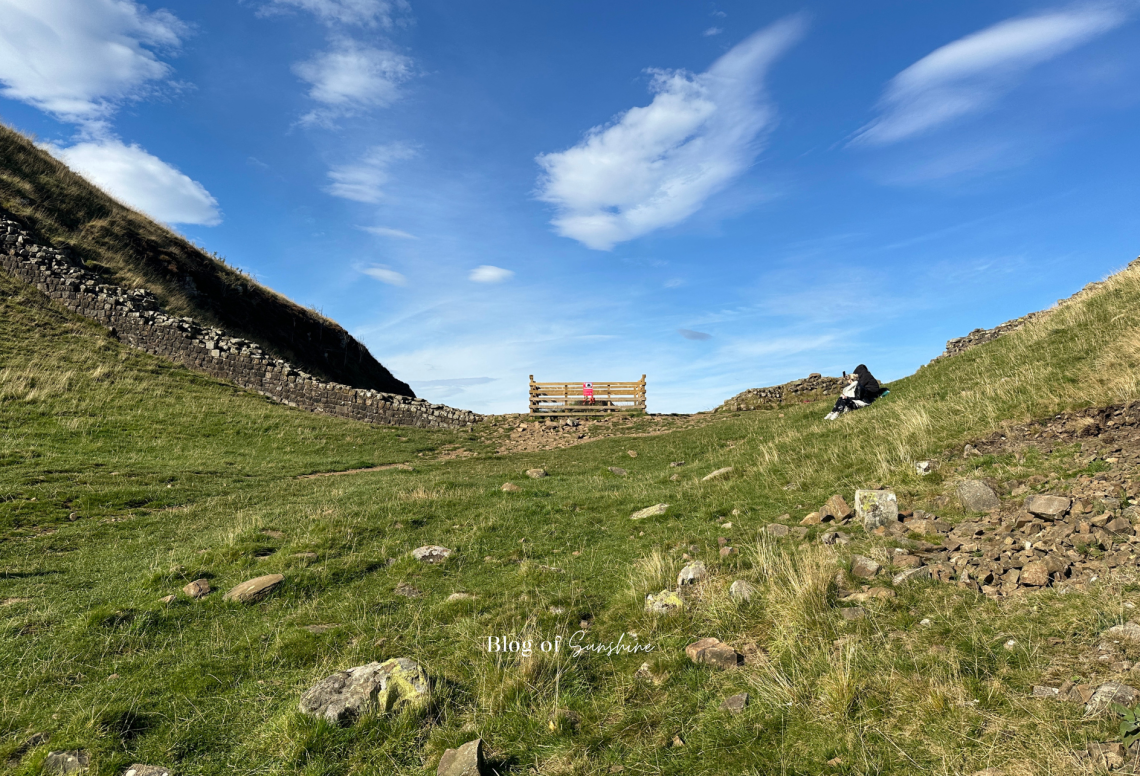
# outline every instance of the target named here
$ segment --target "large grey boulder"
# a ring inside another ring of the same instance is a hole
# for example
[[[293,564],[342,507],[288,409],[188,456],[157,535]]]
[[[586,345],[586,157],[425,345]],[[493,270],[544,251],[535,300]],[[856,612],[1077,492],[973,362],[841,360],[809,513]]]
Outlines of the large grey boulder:
[[[484,760],[482,739],[476,739],[465,744],[456,749],[447,749],[442,756],[437,769],[437,776],[483,776],[487,772]]]
[[[883,526],[890,525],[898,522],[898,507],[896,494],[889,490],[857,490],[855,496],[855,509],[856,515],[867,531]]]
[[[965,480],[957,484],[957,495],[963,510],[977,512],[987,512],[1000,507],[1000,501],[997,495],[990,487],[980,480]]]
[[[429,686],[426,674],[417,662],[409,658],[395,658],[381,663],[375,662],[338,672],[324,679],[303,694],[299,706],[301,712],[317,717],[322,717],[334,724],[350,724],[363,715],[374,711],[387,712],[399,705],[420,705],[427,700]]]
[[[253,603],[266,597],[283,583],[284,577],[280,574],[272,574],[255,578],[242,583],[229,590],[222,598],[226,601],[234,600],[243,603]]]
[[[1033,495],[1026,498],[1024,504],[1026,511],[1037,516],[1053,519],[1063,516],[1070,508],[1071,502],[1070,498],[1050,495]]]

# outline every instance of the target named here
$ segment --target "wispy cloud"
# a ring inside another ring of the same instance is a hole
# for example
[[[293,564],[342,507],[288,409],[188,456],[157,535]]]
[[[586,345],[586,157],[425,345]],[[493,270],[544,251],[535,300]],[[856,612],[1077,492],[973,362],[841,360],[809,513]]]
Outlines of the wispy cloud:
[[[988,110],[1033,67],[1082,45],[1122,24],[1127,18],[1120,6],[1091,5],[1004,21],[941,47],[901,72],[890,81],[879,103],[880,116],[861,130],[852,141],[857,144],[880,145],[892,143],[930,131],[951,121]]]
[[[127,145],[117,139],[103,138],[79,143],[65,148],[48,146],[49,151],[123,203],[160,221],[170,224],[218,225],[222,220],[217,201],[201,184],[135,144]]]
[[[515,275],[513,271],[490,265],[483,265],[473,269],[469,274],[469,280],[480,283],[498,283],[509,279]]]
[[[379,265],[365,268],[361,271],[365,274],[384,283],[391,285],[400,286],[406,285],[407,280],[404,275],[385,266]]]
[[[328,124],[337,118],[369,109],[388,106],[400,96],[400,85],[412,77],[412,59],[393,51],[364,46],[349,40],[337,40],[331,49],[293,66],[293,72],[309,86],[308,96],[324,106],[308,113],[301,119],[302,123]]]
[[[377,226],[361,226],[357,228],[377,236],[401,239],[418,239],[416,236],[408,232],[392,228]]]
[[[409,7],[406,0],[271,0],[259,10],[261,15],[271,15],[292,10],[298,10],[310,12],[322,22],[330,25],[335,24],[387,28],[392,27],[399,14],[406,12]]]
[[[0,95],[19,100],[68,122],[104,122],[123,102],[145,96],[172,73],[170,66],[158,58],[158,54],[175,52],[190,28],[167,10],[151,11],[131,0],[3,0],[3,21],[0,25]]]
[[[719,27],[714,26],[706,29],[702,34],[706,37],[710,37],[715,36],[721,34],[724,30]]]
[[[337,197],[365,203],[378,203],[384,196],[383,187],[389,179],[389,168],[394,162],[415,156],[415,150],[405,144],[393,143],[371,147],[357,163],[335,166],[327,173],[332,183],[324,189],[328,193]]]
[[[712,338],[712,335],[704,332],[697,331],[681,328],[676,331],[684,338],[689,340],[702,341],[708,340]]]
[[[705,72],[697,75],[681,70],[651,70],[654,99],[649,106],[632,108],[607,125],[592,128],[581,143],[565,151],[541,155],[537,159],[543,171],[538,188],[538,198],[555,206],[558,213],[552,222],[557,232],[595,249],[608,250],[616,244],[683,221],[751,165],[759,151],[761,134],[772,125],[774,112],[764,94],[763,79],[771,63],[802,35],[806,22],[796,16],[759,31],[721,57]]]

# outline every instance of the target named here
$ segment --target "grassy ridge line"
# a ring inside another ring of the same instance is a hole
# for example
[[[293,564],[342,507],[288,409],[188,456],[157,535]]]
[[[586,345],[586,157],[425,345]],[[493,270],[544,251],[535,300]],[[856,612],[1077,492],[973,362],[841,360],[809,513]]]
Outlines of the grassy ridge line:
[[[1116,584],[1087,595],[991,602],[949,587],[915,587],[893,601],[871,603],[865,622],[846,626],[831,603],[837,557],[818,545],[800,550],[754,541],[755,530],[786,511],[796,519],[830,495],[877,482],[893,485],[906,505],[920,505],[942,493],[941,475],[913,477],[909,464],[1013,420],[1136,397],[1139,281],[1131,270],[1072,307],[1017,333],[894,383],[889,398],[829,425],[815,406],[729,416],[702,428],[652,438],[605,440],[564,450],[303,481],[290,477],[370,453],[377,462],[408,443],[430,448],[459,439],[455,434],[396,432],[292,412],[171,367],[149,373],[155,361],[40,317],[21,302],[2,307],[0,343],[50,389],[18,381],[19,370],[0,374],[0,391],[15,386],[4,406],[1,481],[10,526],[0,547],[0,599],[27,598],[0,608],[0,659],[13,669],[0,678],[5,758],[31,730],[53,730],[52,748],[87,746],[107,774],[134,760],[175,764],[179,773],[426,773],[442,751],[480,733],[514,772],[605,773],[620,762],[630,773],[965,773],[1000,764],[1009,773],[1081,773],[1069,753],[1112,734],[1110,726],[1063,705],[1026,700],[1027,689],[1058,656],[1044,649],[1048,638],[1065,637],[1077,652],[1123,615],[1132,590]],[[338,731],[299,717],[293,709],[303,688],[335,669],[405,653],[423,661],[441,681],[438,704],[429,716],[397,715]],[[604,643],[632,631],[661,648],[651,662],[660,686],[631,678],[641,658],[493,658],[477,648],[488,634],[570,635],[585,612],[594,615],[589,638]],[[700,603],[678,619],[653,620],[640,609],[643,596],[671,583],[684,549],[695,544],[716,575]],[[253,608],[223,605],[219,596],[162,609],[154,600],[201,575],[221,590],[252,575],[279,571],[288,578],[281,595]],[[138,479],[137,491],[187,505],[176,512],[108,503],[103,519],[59,523],[65,494],[115,495],[123,476]],[[683,644],[706,634],[766,651],[767,659],[730,674],[688,665]],[[456,547],[458,555],[441,568],[420,568],[405,553],[426,542]],[[728,602],[727,585],[740,576],[758,585],[757,603],[744,609]],[[716,710],[721,698],[743,689],[755,696],[746,714],[734,718]],[[59,415],[83,418],[99,410],[99,426],[70,436],[53,424]],[[658,501],[672,505],[664,518],[629,523],[631,511]],[[738,559],[717,560],[715,536],[727,535],[744,550]],[[734,476],[702,484],[700,475],[728,464]],[[146,454],[133,456],[120,440],[130,435],[146,443]],[[553,476],[531,482],[520,472],[541,464]],[[425,594],[410,600],[393,593],[402,580]],[[680,482],[669,482],[671,460],[687,460]],[[33,774],[46,746],[14,770]],[[316,622],[339,624],[322,635],[299,630]],[[522,494],[497,491],[506,478],[524,485]],[[446,602],[457,589],[477,594],[475,601]],[[306,437],[289,445],[287,429],[300,425]],[[188,473],[185,456],[194,456],[204,475]],[[115,476],[105,466],[120,455],[125,464]],[[732,530],[715,522],[737,509]],[[607,473],[614,464],[630,470],[625,479]],[[1013,462],[981,461],[980,467],[1014,467]]]
[[[155,293],[165,311],[226,330],[229,334],[258,342],[266,351],[326,380],[403,395],[414,395],[406,384],[397,380],[337,323],[297,304],[225,264],[166,227],[120,203],[16,131],[0,123],[0,207],[27,222],[30,227],[58,247],[68,247],[109,282],[128,288],[145,288]]]

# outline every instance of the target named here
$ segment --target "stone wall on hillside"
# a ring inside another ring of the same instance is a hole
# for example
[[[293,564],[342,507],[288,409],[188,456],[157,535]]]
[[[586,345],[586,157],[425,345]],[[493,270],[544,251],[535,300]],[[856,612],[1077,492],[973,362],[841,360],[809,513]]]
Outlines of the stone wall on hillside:
[[[749,389],[731,398],[718,407],[714,412],[742,411],[777,407],[788,402],[810,401],[829,396],[838,396],[845,382],[842,378],[823,376],[818,373],[813,373],[806,378],[771,387]]]
[[[16,221],[0,211],[0,266],[21,280],[36,287],[69,310],[106,326],[123,342],[193,369],[234,383],[292,407],[378,424],[438,428],[463,428],[481,420],[481,415],[409,397],[321,381],[283,361],[269,356],[255,343],[227,335],[223,330],[201,326],[192,319],[173,317],[161,311],[153,294],[142,289],[131,290],[101,282],[99,276],[81,267],[78,261],[36,239]]]
[[[929,363],[962,353],[977,346],[1018,330],[1029,323],[1049,315],[1061,307],[1083,298],[1104,285],[1105,281],[1097,281],[1088,284],[1079,291],[1068,298],[1059,300],[1054,306],[1046,310],[1030,313],[1019,318],[1008,321],[990,329],[975,329],[966,336],[952,339],[947,342],[945,351]],[[1129,270],[1140,267],[1140,257],[1128,265]]]

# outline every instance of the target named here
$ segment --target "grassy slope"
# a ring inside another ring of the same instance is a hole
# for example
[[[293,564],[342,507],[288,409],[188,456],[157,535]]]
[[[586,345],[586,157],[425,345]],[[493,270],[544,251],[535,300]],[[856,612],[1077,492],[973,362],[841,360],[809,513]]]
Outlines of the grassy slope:
[[[432,462],[417,456],[456,443],[486,451],[466,435],[377,428],[292,411],[129,350],[0,276],[0,662],[0,766],[34,730],[52,731],[51,745],[34,749],[13,772],[34,774],[48,749],[82,746],[95,752],[97,773],[116,774],[132,761],[168,764],[180,774],[277,773],[334,774],[427,773],[445,748],[482,734],[500,764],[514,772],[603,773],[622,763],[626,773],[912,773],[957,774],[1003,764],[1009,775],[1079,773],[1068,753],[1113,734],[1108,722],[1081,719],[1079,707],[1028,700],[1027,690],[1047,668],[1086,649],[1138,594],[1121,582],[1084,595],[989,601],[950,586],[920,585],[868,606],[867,620],[844,625],[831,599],[838,560],[829,547],[756,542],[756,529],[789,511],[796,520],[831,494],[877,483],[893,485],[905,506],[921,506],[942,492],[939,473],[919,480],[909,465],[1000,425],[1068,408],[1137,398],[1140,357],[1140,272],[1130,269],[1093,295],[1018,333],[894,383],[890,397],[837,423],[823,423],[819,405],[730,415],[701,428],[641,440],[614,439],[538,454]],[[373,718],[337,731],[295,713],[300,692],[335,669],[400,655],[416,657],[440,681],[431,711]],[[605,643],[628,631],[658,647],[650,662],[668,678],[660,686],[632,679],[644,656],[498,659],[479,650],[487,635],[569,636],[587,612],[595,619],[587,640]],[[716,573],[702,601],[682,616],[655,621],[641,611],[643,596],[670,584],[690,544]],[[255,607],[224,604],[220,594],[163,607],[157,599],[202,576],[218,590],[271,571],[287,576],[282,592]],[[767,650],[768,660],[732,673],[687,664],[682,646],[705,634]],[[414,460],[415,468],[298,481],[297,473]],[[418,567],[407,551],[432,542],[459,550],[443,567]],[[761,590],[754,604],[736,608],[726,596],[734,578],[750,578]],[[746,689],[754,701],[738,718],[716,710],[723,697]],[[1013,461],[985,458],[972,464],[997,477],[1025,476]],[[630,523],[631,511],[660,501],[671,505],[667,516]],[[743,549],[739,559],[717,559],[718,533]],[[700,475],[731,464],[733,477],[702,484]],[[422,599],[394,595],[400,580],[422,589]],[[553,476],[529,481],[521,472],[544,465]],[[339,626],[316,636],[299,627],[324,623]],[[456,590],[475,593],[475,601],[446,602]],[[498,491],[507,479],[523,485],[520,494]],[[715,521],[738,508],[730,530]],[[1060,459],[1025,464],[1063,470]]]
[[[313,374],[353,386],[412,395],[409,386],[397,380],[337,323],[298,305],[231,268],[167,228],[126,207],[52,157],[26,137],[0,123],[0,204],[58,247],[68,246],[92,268],[117,285],[151,290],[168,311],[258,342],[269,352]]]

